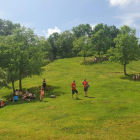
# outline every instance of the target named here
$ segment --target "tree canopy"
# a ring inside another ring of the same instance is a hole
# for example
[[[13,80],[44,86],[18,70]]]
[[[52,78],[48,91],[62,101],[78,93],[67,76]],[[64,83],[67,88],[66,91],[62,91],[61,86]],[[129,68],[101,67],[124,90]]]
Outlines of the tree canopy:
[[[113,59],[118,62],[122,64],[124,67],[124,72],[125,76],[127,74],[126,71],[126,65],[135,60],[138,60],[139,58],[140,49],[138,44],[138,40],[136,36],[135,35],[135,30],[130,28],[131,27],[126,26],[122,26],[124,27],[121,27],[121,34],[118,35],[117,38],[114,39],[114,41],[116,44],[116,49],[115,47],[113,51],[112,49],[114,55],[110,57],[113,61]]]

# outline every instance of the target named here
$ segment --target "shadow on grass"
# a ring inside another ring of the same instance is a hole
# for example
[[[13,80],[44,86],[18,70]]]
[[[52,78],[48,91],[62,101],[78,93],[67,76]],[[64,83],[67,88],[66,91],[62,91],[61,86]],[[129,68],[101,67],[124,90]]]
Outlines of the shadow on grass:
[[[136,82],[140,82],[140,79],[134,80],[133,79],[133,75],[135,74],[126,74],[128,75],[124,75],[120,77],[121,79],[128,80]]]
[[[36,99],[31,99],[31,101],[26,101],[22,100],[19,96],[19,100],[14,102],[12,101],[11,100],[12,96],[10,95],[3,96],[1,97],[6,99],[7,100],[3,102],[7,105],[15,105],[28,103],[32,103],[39,102],[39,99],[41,86],[37,86],[39,87],[33,87],[29,88],[29,90],[31,93],[35,93],[36,97]],[[66,93],[61,91],[61,87],[59,86],[57,86],[47,85],[47,88],[45,90],[45,97],[43,98],[49,98],[51,94],[52,95],[55,95],[57,97],[65,94]],[[24,88],[22,91],[23,91],[23,95],[25,93],[27,89]],[[58,88],[59,92],[54,91],[57,90]],[[47,101],[42,101],[45,102],[49,102]]]
[[[79,98],[77,99],[75,100],[84,100]]]
[[[85,61],[81,62],[81,65],[93,65],[100,64],[107,61],[107,60],[102,61],[104,60],[95,62]]]
[[[96,98],[94,97],[86,97],[89,98]]]
[[[95,65],[99,63],[102,63],[100,62],[92,62],[88,61],[84,61],[80,63],[82,64],[80,65]]]

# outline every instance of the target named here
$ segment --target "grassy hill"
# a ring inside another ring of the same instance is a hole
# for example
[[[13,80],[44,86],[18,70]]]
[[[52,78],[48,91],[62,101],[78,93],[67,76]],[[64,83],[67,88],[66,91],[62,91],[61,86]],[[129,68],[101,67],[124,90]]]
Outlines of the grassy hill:
[[[123,75],[123,67],[119,64],[106,61],[101,63],[93,64],[87,63],[83,64],[83,58],[71,58],[69,59],[65,59],[57,60],[44,67],[45,70],[41,76],[34,76],[31,78],[27,78],[23,80],[23,87],[27,89],[28,88],[37,95],[37,99],[33,100],[30,102],[22,101],[14,102],[8,102],[8,105],[0,109],[0,140],[56,140],[54,139],[61,140],[140,140],[140,134],[139,132],[140,128],[140,102],[139,104],[140,96],[140,80],[134,81],[132,79],[132,74],[140,72],[140,61],[133,62],[127,66],[128,77]],[[43,78],[46,78],[47,85],[50,85],[50,90],[45,92],[45,97],[43,102],[39,102],[39,91]],[[79,92],[79,100],[72,100],[71,95],[71,84],[74,79],[77,85],[77,89]],[[85,77],[90,85],[88,93],[89,93],[89,98],[85,98],[83,88],[82,82]],[[0,90],[0,96],[4,101],[12,91],[11,88],[4,88]],[[56,98],[47,98],[52,94],[58,95]],[[18,89],[18,82],[15,84]]]

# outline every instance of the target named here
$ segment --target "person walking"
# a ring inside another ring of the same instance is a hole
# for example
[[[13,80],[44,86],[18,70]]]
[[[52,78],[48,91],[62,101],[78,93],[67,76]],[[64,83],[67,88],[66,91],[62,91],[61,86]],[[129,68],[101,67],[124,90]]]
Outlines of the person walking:
[[[88,97],[88,91],[87,93],[88,90],[88,86],[89,88],[88,80],[87,82],[85,78],[83,84],[84,85],[85,97]]]
[[[72,93],[72,99],[74,99],[73,95],[74,95],[75,92],[76,94],[76,99],[78,99],[78,91],[76,89],[76,85],[75,80],[71,83]]]

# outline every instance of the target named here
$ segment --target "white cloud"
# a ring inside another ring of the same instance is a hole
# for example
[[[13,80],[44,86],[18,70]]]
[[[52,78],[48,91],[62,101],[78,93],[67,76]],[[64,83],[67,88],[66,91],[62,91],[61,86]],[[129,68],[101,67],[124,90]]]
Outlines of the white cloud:
[[[93,30],[97,24],[90,24],[90,25],[92,28]]]
[[[140,23],[136,21],[140,20],[140,13],[129,13],[131,14],[126,14],[119,16],[113,17],[120,20],[121,20],[121,25],[127,25],[131,27],[133,27],[137,29],[140,29],[140,25],[137,23]]]
[[[43,30],[42,32],[45,33],[47,38],[52,34],[56,32],[60,34],[61,32],[61,30],[57,27],[56,27],[53,29],[50,28],[46,31]]]
[[[136,3],[140,2],[140,0],[109,0],[111,6],[125,6],[131,3]]]

